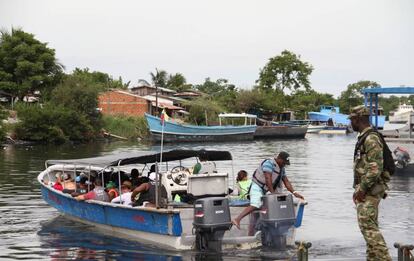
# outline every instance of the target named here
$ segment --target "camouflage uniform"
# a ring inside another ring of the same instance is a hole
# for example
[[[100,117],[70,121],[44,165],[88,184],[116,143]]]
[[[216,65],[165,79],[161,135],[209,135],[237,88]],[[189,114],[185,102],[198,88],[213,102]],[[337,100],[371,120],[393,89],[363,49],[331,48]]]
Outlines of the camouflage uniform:
[[[378,226],[378,206],[382,197],[384,197],[387,187],[386,183],[390,180],[390,176],[388,172],[383,170],[383,145],[378,135],[374,133],[369,133],[364,142],[356,152],[354,159],[354,184],[355,192],[359,191],[366,192],[365,201],[361,202],[357,202],[357,217],[360,230],[366,242],[367,248],[366,252],[368,261],[388,260],[392,260],[388,252],[387,246]],[[358,116],[369,115],[369,111],[364,107],[359,106],[354,109],[350,116]],[[358,139],[365,133],[372,128],[368,127],[359,134]]]

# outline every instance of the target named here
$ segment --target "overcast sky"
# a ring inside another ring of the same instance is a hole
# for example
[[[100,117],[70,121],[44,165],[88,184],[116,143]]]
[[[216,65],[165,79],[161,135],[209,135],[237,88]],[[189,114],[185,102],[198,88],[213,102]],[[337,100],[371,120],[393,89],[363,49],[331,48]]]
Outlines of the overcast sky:
[[[0,28],[10,30],[12,26],[34,34],[38,40],[49,43],[49,47],[54,48],[58,59],[70,73],[75,67],[84,67],[108,73],[115,78],[120,77],[135,84],[140,78],[150,81],[149,73],[157,68],[173,73],[180,72],[192,83],[202,83],[206,77],[227,79],[241,88],[250,88],[258,77],[259,71],[267,62],[269,58],[277,55],[286,49],[300,55],[302,60],[311,63],[314,68],[311,78],[312,87],[318,91],[339,95],[348,84],[363,80],[373,80],[384,86],[414,86],[414,0],[337,0],[271,1],[213,0],[204,1],[192,0],[180,0],[116,1],[94,0],[42,1],[0,0]]]

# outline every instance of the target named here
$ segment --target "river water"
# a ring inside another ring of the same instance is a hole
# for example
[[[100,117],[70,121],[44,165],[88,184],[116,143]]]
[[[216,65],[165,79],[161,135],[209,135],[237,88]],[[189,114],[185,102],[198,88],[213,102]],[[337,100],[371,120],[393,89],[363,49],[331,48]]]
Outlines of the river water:
[[[153,260],[195,260],[206,259],[201,253],[168,251],[99,233],[90,227],[72,222],[47,205],[42,199],[36,177],[44,168],[44,162],[48,159],[62,159],[92,157],[120,152],[132,152],[142,150],[159,150],[159,146],[142,145],[135,143],[97,143],[85,145],[45,146],[4,146],[0,152],[0,259],[89,259],[102,260],[106,259]],[[306,139],[298,140],[272,140],[235,143],[166,145],[164,149],[179,148],[201,148],[232,151],[234,159],[234,172],[244,168],[251,174],[263,158],[271,157],[278,150],[287,150],[291,155],[291,164],[287,169],[288,176],[295,189],[303,194],[309,203],[306,207],[302,227],[297,230],[296,239],[310,241],[313,245],[310,251],[310,260],[365,260],[365,243],[360,233],[356,219],[356,211],[351,199],[352,191],[352,159],[355,135],[342,136],[316,135],[307,135]],[[381,229],[394,259],[397,253],[393,246],[394,242],[414,243],[414,173],[412,177],[402,176],[393,176],[389,197],[381,203],[379,217]],[[225,252],[220,256],[210,256],[210,259],[235,260],[260,260],[267,256],[257,250],[246,252]],[[414,155],[414,146],[410,144],[401,144]],[[232,168],[219,162],[217,166],[231,172]],[[389,143],[391,150],[400,144]]]

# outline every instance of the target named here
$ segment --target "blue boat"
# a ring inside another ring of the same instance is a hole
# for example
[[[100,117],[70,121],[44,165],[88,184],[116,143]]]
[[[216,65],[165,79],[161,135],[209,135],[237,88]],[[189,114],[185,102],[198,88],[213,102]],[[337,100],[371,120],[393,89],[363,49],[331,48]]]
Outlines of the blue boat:
[[[42,197],[49,204],[70,219],[96,227],[98,232],[108,232],[114,236],[135,240],[165,248],[176,249],[193,249],[197,243],[197,233],[193,234],[196,218],[200,218],[200,212],[194,208],[201,207],[197,200],[194,205],[192,203],[174,202],[174,195],[190,194],[205,201],[211,200],[216,208],[222,202],[230,202],[227,206],[228,219],[230,225],[221,235],[220,243],[227,248],[251,248],[260,246],[262,230],[254,230],[252,235],[252,228],[259,227],[249,222],[249,218],[243,219],[240,225],[241,229],[231,229],[230,217],[235,219],[249,202],[232,201],[228,194],[228,173],[218,172],[192,175],[189,169],[181,165],[190,159],[199,157],[201,153],[211,161],[232,161],[232,156],[228,151],[184,150],[172,150],[162,154],[150,151],[127,154],[110,155],[96,158],[69,160],[50,160],[46,162],[46,169],[39,174],[37,179],[41,186]],[[140,173],[144,173],[149,169],[147,165],[160,162],[161,157],[164,164],[159,164],[159,183],[166,187],[168,198],[168,204],[162,208],[145,207],[141,206],[137,207],[93,200],[78,201],[70,195],[54,189],[52,185],[57,181],[54,175],[63,173],[74,179],[80,175],[96,176],[101,178],[104,184],[108,182],[103,174],[108,172],[117,175],[120,181],[121,173],[128,174],[133,167],[139,169]],[[293,215],[294,219],[281,236],[290,244],[294,244],[294,230],[301,225],[306,202],[299,201]],[[221,215],[222,211],[205,212],[205,215]],[[286,225],[286,217],[284,216],[280,224]],[[281,226],[274,223],[275,228]],[[288,196],[283,196],[284,201]],[[213,245],[218,245],[216,240]],[[263,212],[259,210],[256,214]]]
[[[319,112],[308,112],[308,116],[310,121],[315,122],[327,122],[331,119],[334,126],[348,126],[350,125],[350,121],[347,114],[340,113],[339,107],[336,106],[322,105]],[[382,112],[382,108],[379,108],[378,115],[379,115],[377,120],[378,122],[378,128],[381,129],[384,127],[385,121],[385,117]],[[375,117],[371,117],[371,124],[375,126],[375,121],[376,121]],[[373,115],[375,115],[375,112],[373,112]]]
[[[147,114],[145,114],[146,119],[153,139],[160,142],[162,135],[164,142],[174,142],[178,141],[185,142],[194,142],[217,141],[228,141],[251,140],[253,139],[253,135],[256,130],[256,121],[255,123],[256,116],[248,114],[220,114],[219,116],[221,124],[223,118],[240,118],[244,119],[244,125],[239,126],[231,125],[208,126],[185,125],[165,120],[163,125],[160,118]]]

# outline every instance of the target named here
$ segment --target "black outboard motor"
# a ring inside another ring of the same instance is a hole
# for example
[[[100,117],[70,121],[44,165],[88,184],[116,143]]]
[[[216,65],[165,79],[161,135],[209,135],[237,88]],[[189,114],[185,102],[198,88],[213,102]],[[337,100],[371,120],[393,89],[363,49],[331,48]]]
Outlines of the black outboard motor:
[[[296,219],[295,214],[293,199],[291,194],[269,194],[262,197],[263,203],[260,215],[260,222],[258,223],[258,227],[261,232],[261,236],[262,246],[270,248],[273,250],[286,250],[286,236],[289,230],[294,224]]]
[[[222,241],[225,231],[229,230],[232,226],[228,199],[221,197],[210,197],[196,200],[194,206],[194,219],[193,226],[195,230],[196,238],[196,249],[202,251],[213,251],[220,252],[222,248]]]

